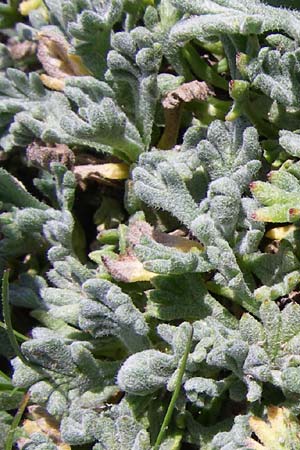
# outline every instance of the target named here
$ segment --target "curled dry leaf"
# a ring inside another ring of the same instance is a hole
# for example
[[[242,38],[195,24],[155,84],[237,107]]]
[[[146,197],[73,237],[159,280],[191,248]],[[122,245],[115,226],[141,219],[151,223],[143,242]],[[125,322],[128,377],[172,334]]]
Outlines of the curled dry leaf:
[[[293,443],[299,442],[300,432],[300,425],[298,419],[291,414],[288,409],[283,407],[271,406],[267,410],[267,421],[255,416],[250,417],[249,422],[251,428],[259,440],[259,442],[251,438],[247,439],[246,445],[253,450],[285,450],[294,448]]]
[[[80,165],[75,167],[74,172],[77,179],[81,181],[85,181],[87,179],[92,179],[101,182],[104,178],[112,180],[123,180],[128,178],[129,174],[129,166],[124,163],[106,163],[102,164],[96,164]]]
[[[187,238],[175,233],[163,233],[157,230],[153,230],[153,237],[157,242],[167,246],[168,247],[172,247],[182,251],[183,252],[188,252],[194,248],[198,248],[199,250],[203,250],[203,246],[200,242],[193,240]]]
[[[207,99],[209,95],[214,95],[213,91],[211,91],[206,83],[195,80],[194,81],[183,84],[174,90],[169,92],[163,100],[162,103],[163,107],[168,110],[177,108],[183,103],[188,103],[194,100],[203,101]]]
[[[58,450],[71,450],[70,446],[62,441],[61,436],[59,429],[59,424],[54,417],[49,414],[45,409],[37,405],[33,405],[28,407],[28,411],[31,417],[31,419],[24,420],[23,425],[23,429],[28,436],[28,438],[20,438],[18,441],[18,448],[21,450],[27,446],[31,441],[30,437],[34,434],[37,433],[43,434],[53,441],[53,443],[57,446]]]
[[[170,149],[174,147],[176,143],[180,125],[182,106],[184,103],[188,103],[194,100],[201,101],[205,101],[209,96],[214,94],[205,82],[194,80],[194,81],[183,84],[174,90],[169,92],[165,97],[162,102],[164,110],[165,122],[165,129],[157,148],[166,149]]]
[[[40,77],[41,80],[46,87],[52,90],[62,91],[64,88],[65,84],[63,80],[56,78],[51,77],[45,74],[41,74]]]
[[[33,10],[39,9],[42,9],[44,17],[46,18],[48,17],[47,10],[43,2],[43,0],[24,0],[20,3],[19,8],[20,13],[24,16],[28,16]]]
[[[164,233],[151,227],[149,224],[143,221],[137,221],[130,225],[128,235],[128,239],[131,246],[138,244],[143,236],[148,236],[155,240],[155,241],[168,247],[172,247],[183,252],[189,252],[191,249],[196,248],[203,251],[203,246],[200,242],[183,237],[181,230],[176,230],[171,233]]]
[[[119,255],[117,259],[113,259],[106,256],[102,256],[102,260],[109,273],[117,280],[125,282],[149,281],[155,274],[144,269],[143,265],[134,254],[132,247],[139,242],[141,236],[146,235],[150,236],[153,228],[145,222],[140,221],[136,222],[140,226],[130,225],[127,237],[129,245],[126,255]]]
[[[95,155],[88,153],[78,153],[80,154],[76,155],[76,166],[81,165],[90,165],[103,164],[104,162],[103,158],[99,157],[99,155]],[[116,161],[115,161],[109,160],[111,162],[118,162]],[[108,160],[108,158],[106,158],[107,162]]]
[[[129,243],[131,247],[133,247],[138,244],[139,244],[142,237],[145,236],[152,237],[153,229],[153,227],[148,223],[144,221],[136,221],[132,223],[129,226],[127,237]]]
[[[71,53],[71,47],[63,35],[49,30],[40,32],[37,36],[38,44],[37,56],[47,74],[41,75],[41,79],[46,86],[52,89],[62,90],[64,87],[64,79],[69,76],[82,76],[90,74],[79,56]]]
[[[33,42],[26,40],[22,42],[20,42],[14,38],[10,38],[8,41],[7,46],[9,50],[11,58],[14,60],[20,60],[26,57],[34,55],[36,51],[37,45],[35,42]]]
[[[28,146],[26,152],[27,160],[34,166],[44,169],[49,170],[51,162],[57,162],[61,163],[65,165],[70,169],[72,168],[75,162],[75,156],[71,149],[67,145],[63,144],[56,144],[52,147],[48,145],[46,146],[34,142]]]
[[[105,266],[108,271],[116,280],[125,282],[129,283],[141,281],[148,281],[152,279],[156,274],[149,271],[145,270],[142,263],[138,260],[136,256],[130,252],[125,255],[121,255],[116,259],[109,258],[108,256],[103,256],[102,260]]]
[[[143,221],[137,221],[129,225],[129,228],[127,236],[128,243],[127,254],[118,256],[115,260],[107,256],[103,256],[102,260],[107,270],[116,280],[125,282],[150,281],[156,274],[144,269],[143,265],[135,255],[134,250],[135,245],[139,244],[142,237],[147,236],[155,240],[155,241],[168,247],[172,247],[183,252],[188,252],[195,248],[203,250],[202,244],[196,241],[189,240],[188,238],[182,236],[182,232],[178,230],[170,234],[161,232],[159,230],[155,230],[151,225]]]
[[[277,227],[271,229],[266,233],[266,237],[270,239],[278,240],[279,241],[283,239],[290,233],[297,230],[298,229],[294,224],[290,224],[285,226]]]

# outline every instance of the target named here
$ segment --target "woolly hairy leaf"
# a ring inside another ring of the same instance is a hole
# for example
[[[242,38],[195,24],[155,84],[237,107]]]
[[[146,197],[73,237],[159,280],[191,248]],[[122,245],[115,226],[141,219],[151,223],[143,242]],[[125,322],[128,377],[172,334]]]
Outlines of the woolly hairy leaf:
[[[224,380],[220,381],[217,381],[213,379],[200,377],[193,377],[185,382],[184,387],[188,400],[195,404],[200,408],[207,407],[212,399],[221,395],[226,389],[226,383]]]
[[[30,390],[32,402],[45,406],[58,420],[57,431],[69,447],[150,450],[152,445],[171,450],[188,447],[201,449],[244,450],[266,444],[253,425],[267,403],[283,404],[297,415],[300,409],[300,315],[297,300],[300,278],[298,224],[268,229],[266,236],[263,222],[295,222],[300,218],[299,197],[298,74],[299,11],[269,6],[278,1],[198,0],[163,0],[159,2],[130,0],[45,0],[46,7],[36,8],[35,2],[20,7],[33,8],[25,22],[8,31],[7,46],[0,46],[0,70],[16,66],[23,70],[8,69],[0,78],[1,146],[15,152],[2,156],[6,168],[30,183],[31,174],[38,174],[34,184],[50,207],[34,198],[6,171],[0,171],[1,216],[0,269],[11,267],[10,299],[14,306],[12,320],[18,330],[20,307],[30,309],[30,318],[41,323],[22,346],[24,361],[14,358],[14,384]],[[169,129],[160,100],[166,96],[176,102],[181,88],[188,89],[195,77],[217,87],[216,96],[180,105],[171,151],[150,149],[152,143],[161,148],[161,128]],[[120,201],[123,194],[123,181],[88,177],[75,182],[81,164],[119,163],[114,158],[126,161],[126,176],[133,175],[127,183],[126,216]],[[66,163],[75,173],[41,155],[39,162],[29,156],[32,148],[57,150],[61,145],[70,146]],[[62,450],[58,441],[41,431],[18,444],[33,450]],[[15,61],[12,47],[25,41],[36,47],[42,70],[33,55]],[[99,234],[96,239],[87,233],[91,261],[87,261],[83,229],[92,231],[89,215],[98,208],[93,221]],[[28,160],[34,166],[23,171],[18,152],[29,143]],[[234,102],[225,122],[211,118],[223,118],[229,106],[226,84],[232,76],[228,91]],[[143,277],[126,276],[133,266]],[[6,386],[0,399],[3,405],[8,399]],[[266,183],[263,178],[271,164],[273,169]],[[235,411],[243,411],[232,426]],[[1,352],[7,353],[6,342],[3,338]],[[250,440],[252,430],[261,441]],[[171,409],[165,412],[172,391]],[[101,161],[104,153],[114,160]],[[169,429],[162,443],[165,425]],[[29,327],[21,322],[21,331]]]
[[[285,130],[281,130],[280,133],[279,143],[289,155],[291,155],[295,157],[299,157],[299,141],[300,137],[297,133],[293,133]],[[298,183],[293,182],[294,189],[291,190],[298,190],[299,192],[299,187]],[[292,167],[290,167],[289,170],[292,171]],[[293,177],[289,177],[290,179]]]
[[[245,255],[244,260],[248,266],[262,282],[264,285],[271,286],[282,281],[285,275],[300,268],[300,264],[293,252],[292,246],[288,242],[284,241],[280,245],[278,252],[276,254],[260,253],[253,253],[250,255]]]
[[[64,166],[57,164],[53,166],[54,179],[53,183],[58,201],[63,210],[62,212],[50,208],[45,211],[28,207],[24,209],[14,208],[12,212],[1,215],[0,221],[2,225],[1,229],[5,239],[1,240],[0,251],[4,258],[11,256],[21,255],[27,252],[33,252],[32,247],[33,242],[37,243],[34,252],[40,252],[47,242],[52,245],[49,255],[54,267],[49,273],[49,278],[55,285],[62,285],[65,289],[68,282],[71,289],[72,300],[67,308],[60,296],[60,301],[51,303],[48,298],[42,299],[46,285],[43,279],[24,275],[20,277],[19,282],[11,284],[10,290],[12,303],[18,305],[33,309],[48,308],[52,311],[48,314],[40,311],[34,313],[42,322],[46,320],[47,326],[56,328],[53,319],[62,319],[56,325],[65,329],[65,334],[70,333],[70,327],[68,328],[65,321],[75,325],[78,323],[79,304],[74,305],[74,281],[80,284],[88,278],[91,272],[83,266],[79,262],[74,256],[73,243],[73,219],[70,213],[63,209],[72,207],[74,194],[74,177]]]
[[[43,250],[45,242],[41,235],[41,230],[43,223],[45,223],[47,219],[51,219],[56,212],[52,210],[42,211],[37,209],[30,208],[22,210],[13,210],[10,212],[1,214],[0,219],[0,225],[3,236],[0,245],[0,253],[4,260],[12,256],[20,256],[27,253],[37,253]]]
[[[144,237],[134,248],[135,253],[143,263],[145,269],[160,274],[179,274],[189,272],[207,272],[213,268],[206,259],[198,250],[195,242],[195,247],[191,247],[191,251],[185,252],[178,250],[156,242],[152,239],[148,237]]]
[[[103,80],[108,63],[109,72],[106,77],[113,82],[119,105],[123,108],[127,104],[126,112],[130,120],[123,114],[121,109],[111,100],[107,100],[104,92],[101,104],[93,102],[82,104],[82,94],[74,89],[66,89],[67,97],[79,107],[75,114],[66,98],[62,94],[54,93],[47,93],[49,104],[43,101],[32,103],[27,102],[11,112],[16,113],[25,110],[31,110],[31,115],[18,114],[15,118],[15,122],[10,129],[10,135],[2,141],[6,149],[10,149],[14,144],[21,145],[27,144],[34,138],[40,138],[46,142],[76,144],[94,147],[117,155],[129,161],[134,160],[143,149],[143,141],[147,148],[150,141],[156,102],[156,76],[160,63],[160,45],[148,41],[149,48],[144,48],[142,33],[137,30],[132,35],[140,49],[135,48],[130,60],[126,61],[126,49],[119,45],[125,33],[112,34],[112,27],[121,17],[124,7],[124,2],[120,0],[106,1],[98,5],[88,1],[83,2],[64,0],[58,3],[52,0],[47,0],[50,23],[60,26],[61,30],[54,27],[41,27],[41,32],[52,32],[59,35],[63,31],[76,55],[68,53],[68,57],[75,62],[80,55],[92,75]],[[31,85],[26,88],[26,76],[20,71],[18,84],[29,96],[34,97]],[[85,89],[90,82],[91,88],[99,90],[96,78],[84,77],[81,86]],[[134,95],[128,97],[128,83]],[[108,55],[111,45],[111,39],[114,49]],[[37,35],[32,31],[31,38]],[[76,84],[80,88],[80,79]],[[5,118],[7,124],[8,118],[6,113]],[[13,71],[7,75],[12,77]],[[13,92],[7,92],[12,96]]]
[[[118,362],[107,362],[97,361],[89,350],[87,344],[75,341],[69,344],[65,343],[63,339],[52,337],[30,339],[22,345],[22,352],[26,357],[31,367],[29,367],[16,358],[12,362],[15,371],[13,379],[14,384],[21,387],[30,387],[31,400],[46,406],[49,413],[59,417],[67,412],[73,401],[76,401],[76,397],[81,395],[90,390],[102,388],[106,385],[113,384],[113,380],[118,366]]]
[[[138,196],[148,204],[167,210],[189,227],[192,220],[201,213],[190,196],[187,187],[183,182],[192,179],[194,174],[202,163],[215,183],[210,183],[208,195],[208,205],[204,204],[203,208],[210,206],[212,215],[217,226],[224,229],[225,236],[232,234],[234,223],[227,229],[229,224],[225,217],[233,216],[237,222],[240,209],[238,199],[243,191],[248,185],[260,167],[260,163],[257,159],[261,153],[257,139],[257,134],[254,129],[248,128],[244,131],[242,122],[226,127],[220,121],[216,121],[208,128],[208,140],[203,140],[198,144],[197,151],[193,150],[178,155],[175,151],[166,152],[160,151],[140,156],[139,165],[133,172],[133,178],[135,182],[135,190]],[[228,176],[228,172],[234,176],[230,179],[215,179],[224,176]],[[191,158],[191,163],[185,163],[186,156]]]
[[[243,191],[260,167],[261,149],[259,145],[257,131],[251,127],[246,127],[244,122],[241,120],[234,123],[229,123],[218,121],[214,121],[208,128],[206,140],[201,140],[197,147],[198,155],[201,162],[207,170],[211,180],[216,180],[222,177],[229,177],[237,183],[240,190]]]
[[[42,101],[47,99],[49,95],[45,89],[37,74],[33,72],[28,77],[20,70],[8,68],[6,72],[6,76],[1,75],[0,80],[0,90],[1,106],[0,111],[6,119],[4,125],[7,123],[7,115],[9,114],[11,118],[16,113],[28,109],[36,102]]]
[[[45,249],[45,239],[42,235],[44,230],[44,235],[51,242],[50,234],[53,234],[53,230],[47,234],[47,222],[60,224],[60,231],[61,239],[63,239],[62,230],[65,226],[64,244],[72,249],[72,237],[70,232],[68,238],[66,238],[66,225],[71,218],[67,219],[68,213],[63,216],[61,212],[48,207],[46,204],[42,203],[26,191],[22,184],[3,169],[1,169],[0,178],[0,185],[2,182],[2,189],[0,196],[5,202],[3,206],[8,212],[1,214],[0,219],[1,231],[3,235],[0,245],[0,253],[4,261],[11,256],[20,256],[27,253],[38,253]],[[54,178],[53,186],[55,186],[57,199],[62,208],[69,208],[72,206],[74,194],[74,177],[70,172],[66,172],[66,168],[58,164],[53,168]]]
[[[245,40],[242,36],[261,34],[270,31],[281,29],[285,31],[288,35],[296,40],[299,40],[299,24],[300,16],[290,11],[273,7],[264,4],[257,0],[256,2],[246,1],[242,3],[235,0],[231,0],[225,1],[221,0],[202,2],[198,1],[194,2],[172,0],[172,4],[188,16],[177,22],[172,28],[168,36],[168,40],[166,50],[167,57],[171,60],[178,73],[183,74],[185,70],[178,55],[182,46],[187,42],[193,39],[208,40],[222,39],[229,61],[232,76],[235,77],[235,55],[236,51],[245,51]]]
[[[116,450],[120,448],[138,450],[150,450],[150,441],[148,433],[142,428],[141,424],[137,423],[128,407],[127,412],[124,406],[121,405],[120,406],[113,408],[109,414],[103,414],[103,427],[100,420],[97,438],[100,443],[95,446],[95,450],[105,449],[108,441],[106,433],[111,436],[112,444],[111,448]]]
[[[168,152],[158,151],[142,155],[139,160],[139,166],[133,170],[133,178],[135,183],[134,187],[137,194],[144,202],[157,208],[161,208],[171,213],[188,226],[193,219],[197,217],[198,213],[198,209],[197,205],[190,194],[184,181],[184,173],[180,170],[181,166],[176,164],[177,162],[175,158],[170,159],[173,155]]]
[[[157,84],[157,74],[161,61],[161,49],[159,44],[153,42],[153,39],[148,30],[137,27],[130,33],[121,32],[114,35],[112,41],[113,50],[109,51],[107,62],[109,70],[106,75],[107,79],[112,81],[119,102],[123,107],[128,115],[136,125],[142,137],[146,148],[148,147],[150,142],[158,93]]]
[[[246,68],[246,72],[249,79],[254,87],[260,89],[262,92],[278,102],[286,106],[298,106],[300,93],[299,86],[299,52],[298,50],[282,53],[278,50],[274,50],[264,46],[260,51],[257,58],[253,59]]]
[[[173,328],[174,332],[170,343],[174,354],[166,354],[156,350],[152,349],[137,353],[129,357],[122,366],[118,374],[118,383],[121,389],[136,395],[146,395],[154,392],[166,385],[168,383],[174,383],[176,378],[176,369],[179,364],[180,359],[184,353],[190,329],[190,326],[186,321],[177,328],[166,325],[160,325],[157,332],[170,333]],[[174,390],[174,387],[169,389]]]
[[[1,435],[3,438],[3,443],[0,444],[0,449],[3,450],[4,450],[4,444],[7,437],[9,431],[11,427],[12,417],[12,416],[5,411],[1,411],[0,414],[0,429]]]
[[[205,393],[208,397],[216,396],[217,392],[229,389],[231,384],[236,382],[236,378],[243,382],[247,387],[248,392],[247,397],[248,401],[254,402],[261,397],[262,389],[262,383],[268,382],[274,384],[282,389],[287,397],[292,397],[293,392],[299,394],[298,385],[295,381],[299,371],[299,310],[299,305],[288,305],[281,314],[276,304],[266,300],[260,308],[261,325],[250,316],[245,315],[240,324],[240,331],[227,328],[213,318],[209,317],[199,322],[194,323],[194,340],[197,344],[193,351],[189,356],[186,371],[188,380],[185,385],[191,400],[198,402],[198,406],[204,407],[202,397]],[[167,384],[170,390],[173,385],[174,374],[178,353],[177,345],[181,341],[182,325],[172,331],[173,326],[161,325],[158,330],[162,337],[169,342],[173,349],[174,354],[165,354],[156,350],[148,350],[135,354],[127,360],[119,371],[118,382],[125,391],[141,395],[153,392]],[[232,375],[228,380],[225,378],[217,383],[205,377],[196,378],[201,375],[200,366],[195,379],[192,374],[197,368],[197,364],[204,360],[210,366],[231,371]],[[293,361],[289,358],[293,354]]]
[[[257,159],[260,155],[260,149],[257,139],[257,134],[253,128],[244,128],[244,124],[240,121],[227,127],[217,121],[210,125],[208,132],[208,140],[200,141],[196,149],[186,151],[178,155],[176,151],[155,151],[141,156],[138,167],[133,170],[134,187],[138,196],[149,205],[161,208],[173,214],[188,227],[199,241],[204,244],[206,253],[205,257],[211,265],[219,271],[223,280],[222,284],[233,291],[232,297],[249,310],[253,312],[257,311],[255,300],[246,283],[242,272],[236,260],[232,247],[237,243],[237,249],[243,253],[246,249],[253,250],[257,246],[262,235],[262,231],[251,219],[250,213],[255,205],[246,199],[241,199],[242,194],[248,184],[260,167],[260,163]],[[198,207],[188,190],[188,184],[199,167],[202,162],[212,180],[208,188],[207,196]],[[188,153],[191,157],[191,162],[187,163],[182,160]],[[235,231],[238,223],[243,230],[240,235]],[[233,177],[223,176],[229,172]],[[230,216],[232,221],[227,221]],[[141,250],[140,255],[144,258]]]
[[[230,431],[218,433],[214,438],[212,442],[213,446],[218,449],[223,450],[248,450],[249,448],[246,444],[246,440],[251,434],[250,427],[248,421],[249,417],[246,415],[240,415],[235,418],[234,423]]]
[[[62,127],[65,131],[76,139],[82,140],[82,143],[86,142],[86,145],[91,145],[103,149],[107,149],[104,146],[115,148],[122,156],[122,152],[129,160],[134,160],[143,149],[142,142],[139,133],[134,124],[130,122],[126,116],[112,98],[104,96],[101,102],[97,103],[93,102],[87,95],[81,94],[76,87],[77,81],[75,78],[74,83],[74,89],[71,89],[72,85],[66,91],[69,98],[78,104],[78,115],[70,111],[66,117],[62,117],[61,122]]]
[[[290,163],[285,167],[283,166],[277,174],[270,172],[268,179],[269,182],[265,182],[259,181],[251,183],[251,189],[252,193],[255,197],[264,207],[257,209],[253,214],[253,218],[258,221],[273,222],[294,222],[299,220],[300,211],[299,206],[299,198],[298,194],[299,186],[299,171],[297,163]],[[287,131],[282,134],[282,143],[289,148],[291,153],[294,152],[296,137],[292,136],[292,141],[288,144],[287,143],[288,132]]]
[[[95,280],[88,280],[83,286],[83,290],[88,298],[81,301],[81,305],[79,319],[79,324],[82,329],[86,331],[90,331],[94,337],[99,337],[107,335],[114,335],[118,336],[131,353],[142,349],[148,346],[148,338],[147,340],[148,327],[142,315],[133,304],[129,296],[123,293],[120,288],[105,280]]]
[[[294,304],[288,305],[281,313],[275,303],[269,301],[265,301],[260,308],[260,316],[262,321],[262,325],[253,321],[255,320],[246,314],[240,322],[240,330],[242,334],[242,338],[249,343],[249,348],[245,355],[246,357],[243,362],[244,379],[247,384],[247,377],[250,376],[258,382],[270,382],[282,389],[287,397],[292,396],[293,389],[298,392],[295,380],[299,371],[298,367],[299,363],[299,335],[300,329],[299,324],[300,310],[298,305]]]
[[[66,288],[72,291],[80,292],[81,285],[90,278],[94,277],[94,272],[83,265],[77,259],[67,253],[70,253],[60,245],[51,248],[48,253],[48,258],[52,262],[53,267],[47,274],[49,279],[53,284],[59,288],[65,289]]]
[[[203,281],[199,275],[193,274],[188,274],[179,276],[157,277],[152,281],[154,289],[147,292],[147,296],[149,300],[147,307],[147,313],[162,320],[167,321],[178,319],[200,319],[212,315],[225,324],[230,326],[234,326],[235,320],[208,292]]]
[[[232,297],[248,310],[257,313],[258,307],[250,290],[245,281],[244,276],[232,250],[228,242],[224,239],[216,228],[212,219],[211,220],[208,216],[202,215],[191,224],[191,229],[194,234],[207,248],[207,253],[209,261],[218,268],[221,277],[216,276],[217,284],[222,283],[220,285],[229,287],[232,292]]]
[[[50,311],[52,316],[58,319],[62,319],[68,323],[74,325],[78,325],[78,319],[81,297],[79,293],[74,290],[65,289],[61,288],[46,287],[41,291],[41,295],[44,303]]]
[[[2,411],[9,410],[17,409],[23,397],[23,392],[18,391],[14,392],[10,391],[4,391],[4,390],[0,392],[0,407]]]
[[[296,288],[299,283],[300,279],[300,275],[299,270],[291,272],[284,276],[282,281],[269,287],[267,286],[262,286],[255,289],[254,294],[255,298],[260,302],[267,299],[271,300],[275,300],[281,297],[284,297],[288,295]]]
[[[10,129],[14,142],[20,145],[27,144],[35,138],[39,138],[46,142],[53,143],[66,143],[72,145],[78,144],[97,148],[111,153],[115,152],[127,160],[134,160],[143,149],[143,145],[139,134],[136,128],[127,118],[111,97],[111,90],[103,83],[91,78],[87,81],[83,90],[79,89],[83,84],[79,76],[66,83],[66,95],[77,107],[77,114],[71,109],[71,105],[66,96],[61,93],[51,93],[48,100],[31,108],[31,114],[19,113],[15,116],[15,120]],[[93,99],[95,92],[91,98],[90,92],[96,87],[96,94],[97,102]]]
[[[88,1],[84,10],[79,14],[75,15],[75,20],[71,22],[67,22],[68,30],[76,40],[75,47],[76,54],[82,57],[84,63],[91,71],[96,78],[103,79],[106,68],[106,59],[108,51],[110,47],[111,31],[114,24],[120,19],[124,3],[120,0],[115,0],[112,2],[103,2],[99,5]],[[70,6],[74,8],[73,2],[68,2]]]
[[[185,39],[189,34],[189,39],[193,32],[197,31],[197,37],[212,37],[216,34],[231,34],[235,33],[242,34],[261,33],[278,28],[279,22],[283,29],[296,39],[298,36],[296,28],[298,21],[298,16],[290,11],[282,9],[282,10],[263,4],[259,0],[253,1],[246,0],[242,4],[236,0],[213,0],[204,3],[200,1],[190,2],[186,1],[182,2],[178,0],[171,0],[172,4],[180,9],[183,13],[196,14],[200,16],[188,18],[184,21],[176,24],[171,33],[176,37],[177,41]],[[226,16],[231,14],[235,19],[226,23]]]
[[[20,306],[25,307],[32,309],[37,308],[41,306],[41,301],[39,295],[41,290],[46,287],[46,283],[43,278],[39,276],[35,276],[27,274],[21,274],[16,282],[10,284],[9,295],[10,299],[10,303]]]
[[[40,202],[28,192],[22,184],[22,183],[12,176],[4,169],[0,167],[0,199],[2,202],[22,208],[35,208],[43,210],[47,209],[46,205]]]
[[[45,434],[35,433],[33,437],[29,440],[31,441],[25,444],[26,446],[26,450],[60,450],[60,447],[59,447],[54,443],[52,439],[46,436]]]
[[[130,407],[126,400],[122,400],[118,405],[113,405],[105,411],[105,405],[103,406],[104,411],[99,413],[82,409],[73,410],[70,416],[63,419],[62,424],[62,435],[65,440],[75,445],[79,445],[88,442],[97,442],[93,447],[94,450],[104,450],[108,447],[113,450],[117,450],[121,448],[125,450],[150,450],[149,436],[142,424],[138,422],[134,416]]]

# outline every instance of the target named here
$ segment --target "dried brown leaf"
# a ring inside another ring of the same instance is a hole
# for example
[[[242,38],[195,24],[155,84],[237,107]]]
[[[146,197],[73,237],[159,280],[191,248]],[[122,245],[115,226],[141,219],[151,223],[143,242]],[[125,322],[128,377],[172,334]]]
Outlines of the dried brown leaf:
[[[52,77],[45,74],[41,74],[40,77],[41,80],[44,85],[45,86],[50,89],[52,90],[63,91],[65,84],[64,80]]]
[[[37,44],[34,42],[26,40],[22,42],[18,42],[15,38],[10,38],[8,41],[7,46],[11,56],[13,60],[19,60],[26,57],[31,56],[35,54],[37,48]]]
[[[139,244],[142,237],[145,236],[152,237],[153,232],[153,228],[151,225],[144,221],[136,221],[132,223],[129,226],[127,237],[129,243],[131,247],[133,247],[138,244]]]
[[[254,450],[285,450],[294,448],[298,448],[299,444],[300,426],[298,419],[285,407],[269,406],[267,409],[267,420],[254,416],[250,417],[249,422],[251,428],[261,443],[251,438],[247,439],[246,446]]]
[[[215,94],[211,91],[206,83],[195,80],[194,81],[183,84],[174,90],[169,92],[163,100],[162,104],[164,108],[169,110],[178,108],[182,103],[188,103],[194,100],[203,101],[207,99],[209,95],[213,95]]]
[[[194,80],[194,81],[183,84],[174,90],[169,92],[165,97],[162,102],[164,110],[165,122],[165,128],[162,136],[158,144],[158,148],[167,150],[173,148],[176,144],[180,126],[182,108],[184,103],[188,103],[194,100],[205,101],[209,96],[214,94],[205,82]]]
[[[81,165],[75,166],[74,171],[75,175],[79,181],[84,181],[87,179],[92,179],[101,182],[104,178],[112,180],[123,180],[128,178],[129,174],[129,166],[124,163],[106,163],[102,164],[95,164]]]
[[[132,254],[127,254],[125,255],[120,255],[117,259],[113,259],[107,256],[103,256],[102,260],[106,268],[113,278],[119,281],[130,283],[140,281],[148,281],[157,275],[144,269],[143,264]]]
[[[27,147],[26,154],[28,162],[37,167],[49,170],[51,162],[58,162],[65,165],[70,169],[72,168],[75,162],[75,156],[71,149],[67,145],[63,144],[56,144],[52,147],[39,144],[36,141]]]
[[[32,11],[39,9],[42,13],[45,19],[47,19],[48,15],[47,10],[42,0],[24,0],[20,2],[19,6],[19,10],[21,14],[25,16],[29,15]]]
[[[298,228],[293,224],[288,224],[290,225],[276,227],[269,230],[265,235],[267,238],[276,240],[280,241],[285,238],[288,234],[297,230]]]
[[[45,85],[53,89],[61,90],[64,86],[63,80],[67,77],[72,76],[82,76],[90,74],[79,56],[71,53],[71,46],[64,37],[64,36],[56,32],[47,30],[37,34],[38,44],[37,56],[48,76],[42,76],[41,78]],[[58,80],[61,80],[59,84]]]
[[[190,240],[188,238],[181,236],[182,232],[177,230],[171,234],[161,232],[155,229],[145,221],[135,221],[129,225],[127,236],[128,246],[125,255],[120,255],[114,259],[103,255],[102,260],[107,270],[116,280],[125,282],[150,281],[156,274],[148,271],[144,269],[143,265],[134,254],[134,247],[140,243],[142,237],[147,236],[164,245],[167,247],[172,247],[183,252],[189,252],[195,247],[203,251],[203,247],[199,242]]]
[[[40,406],[36,405],[28,406],[28,411],[31,417],[31,419],[24,420],[23,425],[23,429],[29,437],[27,438],[22,438],[18,440],[18,448],[21,450],[28,444],[31,442],[30,438],[33,434],[38,433],[45,435],[52,440],[59,450],[71,450],[71,447],[69,445],[62,441],[61,435],[59,429],[59,424],[53,416],[49,414],[46,410]]]
[[[143,221],[137,221],[132,224],[130,224],[128,234],[128,241],[133,248],[137,244],[138,244],[143,236],[148,236],[155,240],[155,241],[168,247],[172,247],[183,252],[189,252],[193,248],[197,248],[203,251],[203,246],[200,242],[186,238],[179,234],[183,233],[179,229],[172,233],[164,233],[151,227],[149,224]]]

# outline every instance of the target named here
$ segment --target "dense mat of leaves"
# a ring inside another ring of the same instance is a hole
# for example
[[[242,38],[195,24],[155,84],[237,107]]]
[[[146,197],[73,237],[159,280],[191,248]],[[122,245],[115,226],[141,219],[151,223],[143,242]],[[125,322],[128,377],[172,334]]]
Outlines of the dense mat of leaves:
[[[258,0],[11,0],[0,4],[0,275],[2,282],[2,314],[0,324],[0,448],[32,450],[193,450],[286,450],[300,448],[300,197],[300,9],[298,0]]]

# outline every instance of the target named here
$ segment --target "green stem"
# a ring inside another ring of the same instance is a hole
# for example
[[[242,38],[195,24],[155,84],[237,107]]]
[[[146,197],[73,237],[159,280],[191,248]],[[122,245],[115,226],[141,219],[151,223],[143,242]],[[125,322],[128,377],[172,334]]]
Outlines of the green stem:
[[[15,353],[24,364],[29,365],[26,359],[21,352],[12,326],[10,310],[9,299],[9,270],[5,270],[3,275],[2,286],[2,291],[3,313],[5,325],[9,340],[13,349]]]
[[[188,339],[187,345],[179,367],[179,371],[175,389],[172,396],[164,419],[162,424],[154,446],[152,450],[159,450],[160,446],[163,441],[165,433],[169,425],[173,412],[176,402],[180,392],[182,380],[185,370],[188,356],[191,348],[193,332],[193,328],[191,325],[190,333]]]
[[[259,131],[260,133],[269,138],[277,138],[278,134],[278,130],[268,122],[263,119],[264,118],[259,116],[259,112],[253,107],[250,101],[246,101],[243,106],[243,112],[256,127]]]
[[[9,339],[11,345],[17,357],[26,365],[30,367],[34,370],[40,370],[40,365],[36,363],[31,362],[25,358],[20,349],[12,326],[10,313],[9,296],[9,270],[5,270],[3,275],[2,286],[2,292],[3,314],[4,318],[5,326]],[[59,330],[62,325],[65,326],[66,324],[62,320],[60,321],[58,320],[57,326],[52,329]],[[47,312],[35,310],[32,314],[33,317],[37,316],[39,312],[43,313],[47,316]],[[60,373],[53,368],[51,370],[56,373]],[[69,326],[69,329],[76,331],[73,327]],[[27,340],[24,335],[19,335],[21,336]]]
[[[7,28],[8,28],[15,25],[14,24],[18,21],[22,21],[23,19],[22,15],[19,13],[18,8],[19,0],[15,0],[10,2],[7,4],[0,3],[0,15],[3,17],[0,17],[0,29]]]
[[[0,376],[10,383],[11,385],[11,380],[9,376],[0,370]]]
[[[11,14],[12,12],[12,10],[10,6],[6,4],[0,4],[0,13],[5,14]]]
[[[195,45],[201,48],[206,50],[212,54],[216,55],[216,56],[220,57],[224,56],[224,50],[223,45],[221,41],[213,42],[207,41],[203,41],[196,39],[192,41]]]
[[[217,73],[214,68],[210,67],[201,57],[193,46],[192,44],[186,44],[186,46],[182,49],[182,53],[184,57],[189,64],[192,70],[197,77],[202,80],[212,85],[225,90],[228,90],[228,82]]]
[[[18,10],[19,5],[20,1],[21,0],[10,0],[10,7],[15,10]]]
[[[235,101],[231,109],[227,115],[226,114],[225,120],[231,121],[235,120],[243,114],[253,123],[258,130],[260,135],[261,134],[268,138],[273,139],[277,137],[278,131],[275,126],[268,122],[261,116],[259,115],[259,111],[253,107],[249,99],[243,99],[243,101]]]
[[[17,339],[22,342],[29,340],[29,338],[28,338],[24,335],[13,329],[14,330],[12,330]],[[7,331],[7,328],[5,323],[1,321],[0,322],[0,328],[5,329],[3,330]]]
[[[235,297],[235,295],[233,291],[229,288],[227,287],[221,286],[212,281],[208,281],[206,284],[208,290],[213,293],[224,297],[233,301]]]
[[[208,281],[206,284],[208,291],[229,299],[237,304],[241,306],[249,312],[251,312],[254,316],[259,317],[258,306],[257,301],[243,294],[239,295],[239,293],[227,287],[221,286],[212,281]]]
[[[230,101],[224,101],[217,99],[213,97],[209,97],[207,102],[200,102],[194,101],[186,105],[185,108],[195,114],[196,117],[203,123],[209,124],[212,120],[217,119],[224,120],[225,115],[227,114],[231,106],[232,102]]]
[[[119,233],[117,229],[112,229],[108,230],[103,230],[100,235],[97,239],[101,244],[115,245],[118,244],[119,238]]]
[[[228,72],[229,70],[229,68],[227,58],[223,58],[215,65],[217,73],[222,74],[220,73]]]
[[[5,450],[12,450],[14,441],[15,432],[21,420],[21,419],[26,407],[29,400],[29,393],[26,393],[23,398],[16,414],[13,420],[5,442]]]

